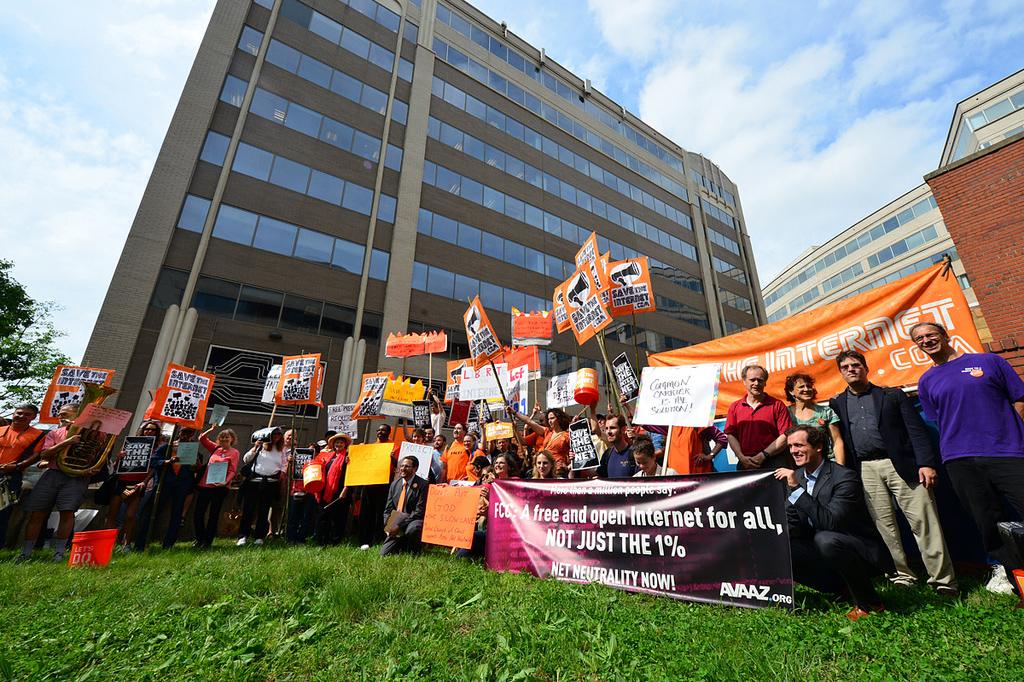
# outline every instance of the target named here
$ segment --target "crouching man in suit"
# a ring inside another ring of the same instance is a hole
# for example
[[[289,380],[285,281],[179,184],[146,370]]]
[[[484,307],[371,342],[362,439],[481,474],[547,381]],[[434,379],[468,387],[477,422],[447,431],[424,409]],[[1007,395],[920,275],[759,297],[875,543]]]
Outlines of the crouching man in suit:
[[[787,507],[787,517],[790,533],[794,580],[823,592],[840,594],[847,591],[856,605],[846,616],[851,620],[856,620],[871,613],[885,610],[872,584],[872,577],[891,568],[891,560],[885,547],[878,538],[865,506],[861,483],[853,471],[823,458],[825,435],[822,430],[809,426],[796,426],[787,431],[787,442],[798,469],[779,468],[775,472],[776,479],[785,481],[790,491]]]
[[[418,552],[421,548],[420,539],[423,527],[428,489],[428,482],[415,474],[419,465],[415,456],[406,456],[399,463],[399,476],[391,483],[384,513],[386,538],[379,555],[384,556],[403,551]]]

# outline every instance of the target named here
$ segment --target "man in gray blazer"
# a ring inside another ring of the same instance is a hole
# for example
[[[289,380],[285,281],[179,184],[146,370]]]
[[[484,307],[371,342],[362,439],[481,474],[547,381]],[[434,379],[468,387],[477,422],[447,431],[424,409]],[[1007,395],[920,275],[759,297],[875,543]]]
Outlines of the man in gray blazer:
[[[384,513],[386,538],[379,555],[384,556],[403,551],[418,552],[421,548],[420,538],[422,531],[428,491],[428,482],[415,474],[419,466],[417,457],[412,456],[403,457],[399,464],[399,477],[394,480],[390,486]]]
[[[856,604],[846,617],[855,621],[871,613],[885,610],[872,584],[872,575],[884,573],[892,565],[884,546],[878,539],[864,504],[860,482],[853,471],[824,458],[825,433],[818,428],[802,425],[789,429],[786,434],[790,452],[796,463],[797,469],[780,468],[775,470],[775,478],[786,482],[788,489],[787,519],[790,532],[793,574],[796,581],[820,591],[838,594],[847,591]]]

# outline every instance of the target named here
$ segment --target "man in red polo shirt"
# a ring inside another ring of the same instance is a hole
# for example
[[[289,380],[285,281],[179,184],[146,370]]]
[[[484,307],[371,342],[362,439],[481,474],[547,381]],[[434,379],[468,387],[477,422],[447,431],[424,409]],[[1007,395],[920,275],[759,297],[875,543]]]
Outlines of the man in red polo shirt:
[[[740,371],[747,393],[745,397],[733,403],[728,410],[725,431],[732,449],[739,461],[738,468],[742,470],[759,469],[773,470],[782,467],[793,468],[787,445],[786,432],[792,425],[790,413],[782,402],[764,392],[769,375],[765,368],[758,365],[747,365]]]

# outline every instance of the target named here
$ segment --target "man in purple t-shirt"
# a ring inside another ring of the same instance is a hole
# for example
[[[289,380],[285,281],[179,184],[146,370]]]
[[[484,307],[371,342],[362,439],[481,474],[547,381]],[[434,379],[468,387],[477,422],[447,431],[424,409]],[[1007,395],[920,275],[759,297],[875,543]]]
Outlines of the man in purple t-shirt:
[[[980,530],[986,551],[1008,570],[1014,568],[1011,554],[1003,545],[997,525],[1003,518],[999,496],[1005,497],[1020,515],[1024,517],[1024,383],[1005,359],[991,353],[959,353],[951,345],[947,330],[940,324],[928,322],[914,325],[910,330],[912,341],[936,363],[919,380],[918,391],[925,414],[939,425],[940,453],[956,493]],[[987,586],[990,590],[1009,593],[1014,586],[997,566]]]

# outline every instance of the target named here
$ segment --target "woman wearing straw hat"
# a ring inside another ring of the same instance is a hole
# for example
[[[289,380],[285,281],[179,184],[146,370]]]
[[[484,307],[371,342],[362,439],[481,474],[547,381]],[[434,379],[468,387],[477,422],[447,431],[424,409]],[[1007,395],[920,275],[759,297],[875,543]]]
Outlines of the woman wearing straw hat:
[[[314,495],[321,508],[314,533],[317,545],[338,544],[345,534],[351,500],[350,491],[343,484],[348,461],[348,449],[353,439],[345,433],[337,433],[328,439],[326,448],[320,452],[313,461],[323,466],[324,488]]]

